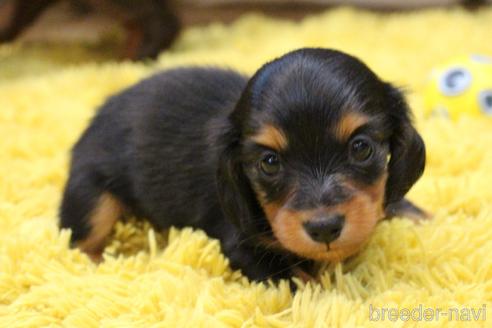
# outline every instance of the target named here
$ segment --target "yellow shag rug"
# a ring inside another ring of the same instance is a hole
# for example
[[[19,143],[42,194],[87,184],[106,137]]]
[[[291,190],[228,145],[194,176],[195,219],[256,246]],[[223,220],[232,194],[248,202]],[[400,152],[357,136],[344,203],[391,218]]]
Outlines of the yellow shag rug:
[[[454,123],[445,119],[424,119],[422,89],[430,68],[457,53],[479,53],[492,55],[492,8],[473,14],[457,9],[383,15],[348,9],[338,9],[307,18],[299,23],[276,20],[258,15],[247,15],[230,26],[218,24],[187,30],[173,48],[152,64],[108,63],[50,66],[43,70],[33,54],[23,58],[22,46],[0,46],[0,327],[357,327],[396,325],[451,326],[455,325],[492,326],[492,119],[464,117]],[[334,47],[359,56],[384,78],[407,87],[410,101],[428,148],[428,165],[424,176],[410,193],[410,198],[435,214],[434,220],[417,226],[404,218],[380,224],[368,247],[356,258],[342,265],[328,266],[320,275],[320,283],[301,285],[297,293],[291,294],[286,282],[277,287],[252,284],[238,273],[230,270],[217,242],[209,239],[201,231],[173,230],[166,237],[145,225],[134,223],[119,224],[106,250],[104,263],[95,266],[83,253],[68,248],[69,233],[57,231],[57,209],[67,172],[70,148],[94,113],[94,109],[109,95],[161,68],[189,64],[214,64],[233,67],[250,74],[267,60],[301,46]],[[63,49],[56,49],[54,56],[63,57]],[[437,309],[450,315],[434,316]],[[15,79],[15,71],[24,73]]]

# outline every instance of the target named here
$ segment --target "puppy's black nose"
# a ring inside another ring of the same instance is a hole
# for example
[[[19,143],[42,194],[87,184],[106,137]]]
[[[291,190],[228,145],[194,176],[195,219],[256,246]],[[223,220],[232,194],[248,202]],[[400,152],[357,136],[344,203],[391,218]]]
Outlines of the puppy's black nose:
[[[306,231],[313,240],[318,242],[325,243],[329,243],[333,241],[339,237],[341,233],[346,218],[342,215],[336,214],[338,215],[327,216],[321,217],[308,222],[304,223],[304,227]]]

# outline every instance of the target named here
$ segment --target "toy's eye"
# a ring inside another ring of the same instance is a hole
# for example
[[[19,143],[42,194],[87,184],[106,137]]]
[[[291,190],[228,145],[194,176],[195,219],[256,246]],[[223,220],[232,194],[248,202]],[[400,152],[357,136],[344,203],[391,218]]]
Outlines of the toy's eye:
[[[472,80],[472,76],[467,69],[457,67],[459,68],[453,68],[444,73],[439,83],[439,87],[443,94],[450,96],[454,96],[459,94],[466,90],[470,85]]]
[[[479,103],[481,108],[484,113],[488,115],[492,115],[492,90],[485,90],[479,93]]]
[[[270,152],[266,154],[265,154],[259,164],[261,171],[265,174],[269,176],[270,176],[274,175],[278,173],[280,169],[280,164],[277,153]]]
[[[352,160],[357,163],[362,164],[370,160],[372,157],[374,150],[372,143],[368,138],[361,136],[353,139],[349,146],[349,155]]]

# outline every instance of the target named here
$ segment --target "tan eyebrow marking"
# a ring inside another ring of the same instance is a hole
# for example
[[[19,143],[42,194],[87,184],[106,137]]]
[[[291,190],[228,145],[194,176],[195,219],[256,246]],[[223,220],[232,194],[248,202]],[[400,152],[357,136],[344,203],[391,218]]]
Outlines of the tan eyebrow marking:
[[[351,112],[342,116],[342,117],[334,129],[335,137],[341,141],[346,141],[356,129],[365,124],[370,120],[366,115],[358,113]]]
[[[277,151],[284,150],[287,146],[287,139],[284,133],[279,129],[272,125],[266,125],[261,128],[259,132],[251,138],[255,142],[261,145],[269,147]]]

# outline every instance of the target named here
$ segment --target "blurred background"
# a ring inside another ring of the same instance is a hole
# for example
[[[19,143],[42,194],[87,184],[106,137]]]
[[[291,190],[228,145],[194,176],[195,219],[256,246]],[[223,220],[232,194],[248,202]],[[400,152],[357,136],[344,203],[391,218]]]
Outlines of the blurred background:
[[[155,59],[162,51],[173,47],[177,39],[186,28],[206,25],[219,22],[228,24],[247,13],[257,13],[283,19],[298,21],[309,15],[320,13],[343,5],[360,8],[376,12],[411,12],[433,7],[447,8],[462,7],[473,12],[491,4],[492,0],[302,0],[295,1],[287,0],[0,0],[0,63],[2,72],[0,79],[4,80],[22,76],[24,71],[32,72],[36,70],[45,71],[61,65],[70,65],[85,62],[101,62],[111,60],[129,60],[138,61]]]
[[[182,26],[202,25],[215,21],[230,22],[245,13],[255,11],[277,17],[298,20],[308,15],[341,5],[363,8],[378,11],[416,10],[425,8],[461,5],[472,10],[492,2],[487,0],[296,0],[132,0],[0,0],[0,40],[4,42],[13,40],[17,37],[26,42],[47,41],[45,42],[74,41],[96,42],[106,35],[118,31],[145,28],[144,25],[159,24],[165,29],[178,29]]]

